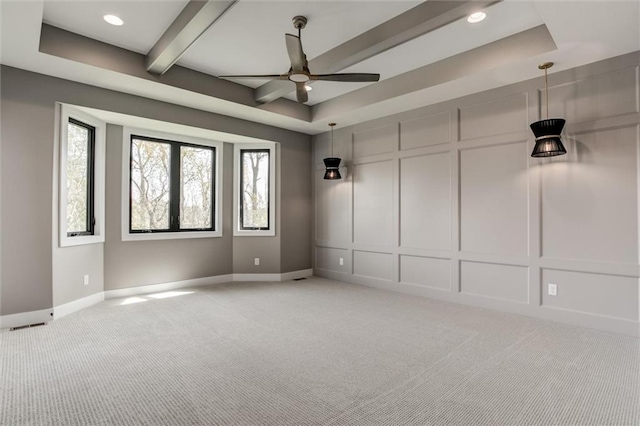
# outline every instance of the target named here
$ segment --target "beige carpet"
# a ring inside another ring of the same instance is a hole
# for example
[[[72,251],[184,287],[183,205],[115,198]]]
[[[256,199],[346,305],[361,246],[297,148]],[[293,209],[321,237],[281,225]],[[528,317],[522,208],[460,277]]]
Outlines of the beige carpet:
[[[193,293],[111,300],[38,328],[0,332],[0,425],[309,425],[640,425],[640,348],[638,339],[326,280],[313,277],[304,281],[279,283],[241,283],[188,290]]]

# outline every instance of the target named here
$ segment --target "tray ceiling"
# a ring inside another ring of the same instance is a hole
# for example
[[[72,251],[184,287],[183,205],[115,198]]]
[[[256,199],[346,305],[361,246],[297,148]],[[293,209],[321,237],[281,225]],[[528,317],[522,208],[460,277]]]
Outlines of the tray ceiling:
[[[525,1],[521,0],[487,1],[427,1],[433,12],[422,22],[415,21],[425,1],[237,1],[187,48],[167,74],[159,77],[137,68],[186,6],[188,0],[122,1],[33,1],[2,1],[2,63],[50,75],[313,134],[325,131],[328,120],[347,125],[540,76],[537,64],[546,61],[556,61],[555,72],[640,49],[640,9],[637,1]],[[309,20],[301,38],[312,72],[322,73],[332,66],[331,58],[339,58],[345,65],[327,72],[361,72],[382,74],[379,83],[314,82],[306,105],[296,104],[293,83],[275,84],[262,79],[223,81],[215,76],[229,74],[278,74],[287,72],[290,63],[285,48],[284,33],[295,33],[291,20],[294,15],[305,15]],[[487,20],[473,25],[466,21],[467,12],[482,8],[487,14]],[[119,15],[126,24],[117,28],[104,22],[102,16],[109,13]],[[264,103],[264,93],[276,96],[276,101]]]

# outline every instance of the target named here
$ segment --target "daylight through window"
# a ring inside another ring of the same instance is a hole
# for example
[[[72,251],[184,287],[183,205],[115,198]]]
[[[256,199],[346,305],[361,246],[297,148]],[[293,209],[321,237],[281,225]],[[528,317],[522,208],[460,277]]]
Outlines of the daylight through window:
[[[212,231],[214,227],[214,180],[215,148],[211,147],[192,145],[179,142],[132,135],[130,149],[130,233],[149,232]]]
[[[181,190],[180,205],[180,225],[181,229],[207,229],[212,227],[212,205],[211,200],[212,192],[213,170],[213,150],[208,148],[200,148],[185,146],[180,146],[181,161],[180,174],[180,186]]]
[[[270,149],[255,149],[249,150],[241,149],[241,166],[240,177],[241,197],[240,220],[242,230],[268,230],[270,225],[269,221],[270,195],[270,184],[269,180],[270,176]]]
[[[66,188],[67,192],[66,203],[66,224],[67,236],[71,237],[94,234],[94,174],[95,152],[95,128],[79,121],[69,118],[67,125],[66,174]]]

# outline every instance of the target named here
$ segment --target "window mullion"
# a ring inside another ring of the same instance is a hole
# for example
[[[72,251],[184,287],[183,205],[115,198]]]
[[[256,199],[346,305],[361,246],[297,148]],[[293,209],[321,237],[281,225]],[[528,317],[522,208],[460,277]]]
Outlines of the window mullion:
[[[210,211],[211,217],[211,229],[215,230],[217,226],[215,213],[216,209],[215,201],[216,199],[215,187],[216,165],[216,158],[217,152],[215,148],[211,148],[212,155],[210,156],[212,157],[211,185]]]
[[[170,226],[170,230],[174,232],[180,231],[180,191],[181,156],[180,149],[180,144],[172,141],[171,146],[170,184],[170,213],[171,217]]]
[[[95,184],[95,129],[89,129],[88,158],[87,187],[87,191],[88,195],[87,200],[87,230],[90,235],[94,235],[95,221],[95,190],[94,192]]]

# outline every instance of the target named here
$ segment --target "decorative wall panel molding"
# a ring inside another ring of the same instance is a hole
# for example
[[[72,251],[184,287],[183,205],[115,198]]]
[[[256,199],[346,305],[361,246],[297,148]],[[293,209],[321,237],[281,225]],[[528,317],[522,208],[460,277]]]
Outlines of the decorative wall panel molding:
[[[528,303],[528,267],[462,261],[460,264],[460,272],[461,292],[468,294],[522,303]]]
[[[528,256],[528,166],[529,150],[526,142],[516,142],[511,144],[463,150],[460,153],[460,230],[462,251],[523,256]]]
[[[550,283],[558,283],[559,287],[557,296],[549,296],[547,291],[543,291],[542,306],[551,307],[564,310],[581,312],[628,320],[638,320],[638,279],[636,278],[568,271],[564,271],[545,269],[542,274],[542,282],[546,285]]]
[[[568,123],[578,123],[585,122],[632,113],[640,112],[635,88],[638,82],[638,66],[632,66],[566,84],[557,85],[549,88],[549,112],[551,117],[564,117]]]
[[[426,287],[449,291],[451,290],[451,261],[449,260],[414,256],[400,256],[400,282],[404,283],[420,285]]]
[[[398,135],[397,134],[397,125],[390,125],[353,134],[353,157],[359,157],[392,152],[397,148]]]
[[[451,250],[451,153],[447,153],[419,156],[400,159],[400,243],[401,247],[442,250]]]
[[[360,276],[381,279],[391,281],[393,278],[393,255],[386,253],[369,252],[363,251],[353,251],[353,273]]]
[[[520,131],[528,126],[527,102],[528,103],[527,93],[518,93],[514,95],[502,98],[494,99],[459,108],[458,116],[459,136],[459,140],[462,141],[501,134],[506,134]]]
[[[392,244],[394,239],[393,213],[393,188],[394,178],[392,161],[378,162],[358,165],[353,167],[353,212],[354,222],[353,242],[360,243],[387,245]]]
[[[540,78],[341,129],[343,152],[349,153],[350,177],[341,183],[351,191],[345,202],[344,193],[321,181],[320,166],[316,175],[316,239],[322,245],[316,248],[316,275],[427,297],[480,306],[640,336],[639,251],[640,114],[637,107],[639,55],[628,56],[552,74],[550,114],[567,117],[564,139],[569,154],[551,160],[530,158],[534,143],[528,124],[540,118]],[[323,135],[314,137],[314,156],[319,159],[325,144]],[[353,263],[340,267],[336,253],[349,253]],[[557,284],[557,296],[548,295],[549,284]],[[344,243],[344,234],[354,237]]]
[[[638,124],[623,128],[572,135],[566,138],[570,152],[564,159],[540,165],[542,179],[542,254],[549,257],[613,263],[638,263],[638,151],[637,146]]]
[[[429,146],[449,143],[451,140],[451,115],[450,110],[400,122],[400,149],[405,150],[419,148]]]

